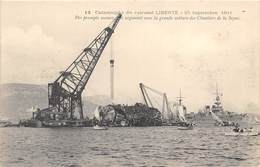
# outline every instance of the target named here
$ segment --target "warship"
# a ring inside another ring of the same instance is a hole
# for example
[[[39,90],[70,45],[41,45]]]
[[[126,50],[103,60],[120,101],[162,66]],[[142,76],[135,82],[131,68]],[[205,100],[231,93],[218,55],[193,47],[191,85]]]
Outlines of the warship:
[[[190,114],[186,116],[188,119],[189,120],[195,122],[199,124],[205,124],[209,125],[209,124],[217,126],[237,126],[238,124],[238,122],[242,122],[244,117],[245,117],[245,114],[241,114],[224,110],[224,108],[222,104],[221,98],[223,95],[223,93],[220,93],[218,87],[217,85],[215,95],[216,95],[214,101],[212,105],[206,105],[197,113]]]

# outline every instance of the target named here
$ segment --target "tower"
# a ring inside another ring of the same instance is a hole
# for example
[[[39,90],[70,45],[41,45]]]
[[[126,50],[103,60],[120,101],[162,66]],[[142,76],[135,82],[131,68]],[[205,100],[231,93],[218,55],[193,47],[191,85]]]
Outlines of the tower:
[[[110,97],[112,101],[114,98],[114,61],[115,63],[114,59],[113,50],[113,44],[111,39],[111,48],[110,63]]]

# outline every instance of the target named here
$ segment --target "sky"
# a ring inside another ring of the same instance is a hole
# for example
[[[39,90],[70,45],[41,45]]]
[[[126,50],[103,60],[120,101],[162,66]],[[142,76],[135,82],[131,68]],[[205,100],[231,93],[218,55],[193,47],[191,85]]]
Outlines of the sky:
[[[222,95],[223,107],[229,111],[246,112],[259,112],[260,92],[260,72],[259,56],[260,50],[260,22],[259,17],[260,2],[223,2],[219,3],[211,2],[151,2],[153,3],[132,1],[133,2],[80,2],[76,3],[70,2],[1,2],[1,83],[29,83],[47,85],[47,83],[52,82],[58,77],[60,71],[64,70],[76,57],[112,20],[88,20],[82,21],[74,19],[76,15],[84,15],[85,11],[103,10],[108,11],[162,11],[166,10],[191,11],[232,11],[232,15],[241,18],[236,21],[173,21],[135,20],[129,21],[125,19],[121,20],[103,53],[84,91],[84,96],[101,95],[109,96],[110,90],[109,73],[110,75],[109,62],[111,53],[115,59],[115,103],[124,103],[133,104],[142,100],[139,84],[141,82],[148,86],[167,94],[169,101],[175,102],[181,88],[185,104],[190,112],[195,112],[202,107],[213,103],[215,96],[216,82]],[[113,13],[107,16],[115,17]]]

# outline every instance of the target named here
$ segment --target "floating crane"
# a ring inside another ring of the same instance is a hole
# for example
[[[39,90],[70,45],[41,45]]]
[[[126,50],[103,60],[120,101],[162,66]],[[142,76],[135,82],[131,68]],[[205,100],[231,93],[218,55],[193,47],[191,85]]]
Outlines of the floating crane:
[[[98,35],[78,56],[67,68],[65,71],[61,72],[60,76],[53,82],[48,84],[48,99],[49,107],[37,112],[45,114],[38,114],[38,118],[41,117],[40,120],[46,120],[48,116],[48,120],[56,120],[56,116],[60,120],[73,120],[77,119],[75,116],[75,111],[78,111],[79,115],[79,120],[83,120],[84,118],[82,106],[82,93],[102,53],[113,33],[122,15],[118,13],[118,16],[114,19],[110,25],[101,31]]]
[[[149,90],[161,96],[162,96],[162,107],[163,108],[159,109],[162,113],[163,119],[167,119],[168,115],[172,113],[171,109],[169,105],[168,99],[166,93],[163,93],[159,91],[154,89],[147,86],[142,83],[139,83],[139,86],[141,90],[142,94],[145,104],[149,107],[155,108],[155,106],[150,97],[147,91],[148,90]]]

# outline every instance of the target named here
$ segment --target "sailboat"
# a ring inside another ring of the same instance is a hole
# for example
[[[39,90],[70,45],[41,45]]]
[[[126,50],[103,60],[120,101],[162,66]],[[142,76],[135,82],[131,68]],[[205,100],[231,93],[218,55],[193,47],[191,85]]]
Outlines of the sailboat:
[[[180,91],[180,96],[176,98],[180,99],[178,100],[178,104],[174,107],[176,111],[178,119],[180,120],[179,125],[177,129],[182,130],[192,130],[193,128],[193,124],[188,122],[187,121],[185,117],[186,111],[186,106],[183,105],[182,102],[183,97],[181,95],[181,88]]]
[[[104,112],[102,110],[102,106],[98,106],[95,110],[94,113],[94,118],[96,121],[95,126],[94,124],[93,129],[98,130],[107,130],[108,128],[107,126],[103,126]]]

